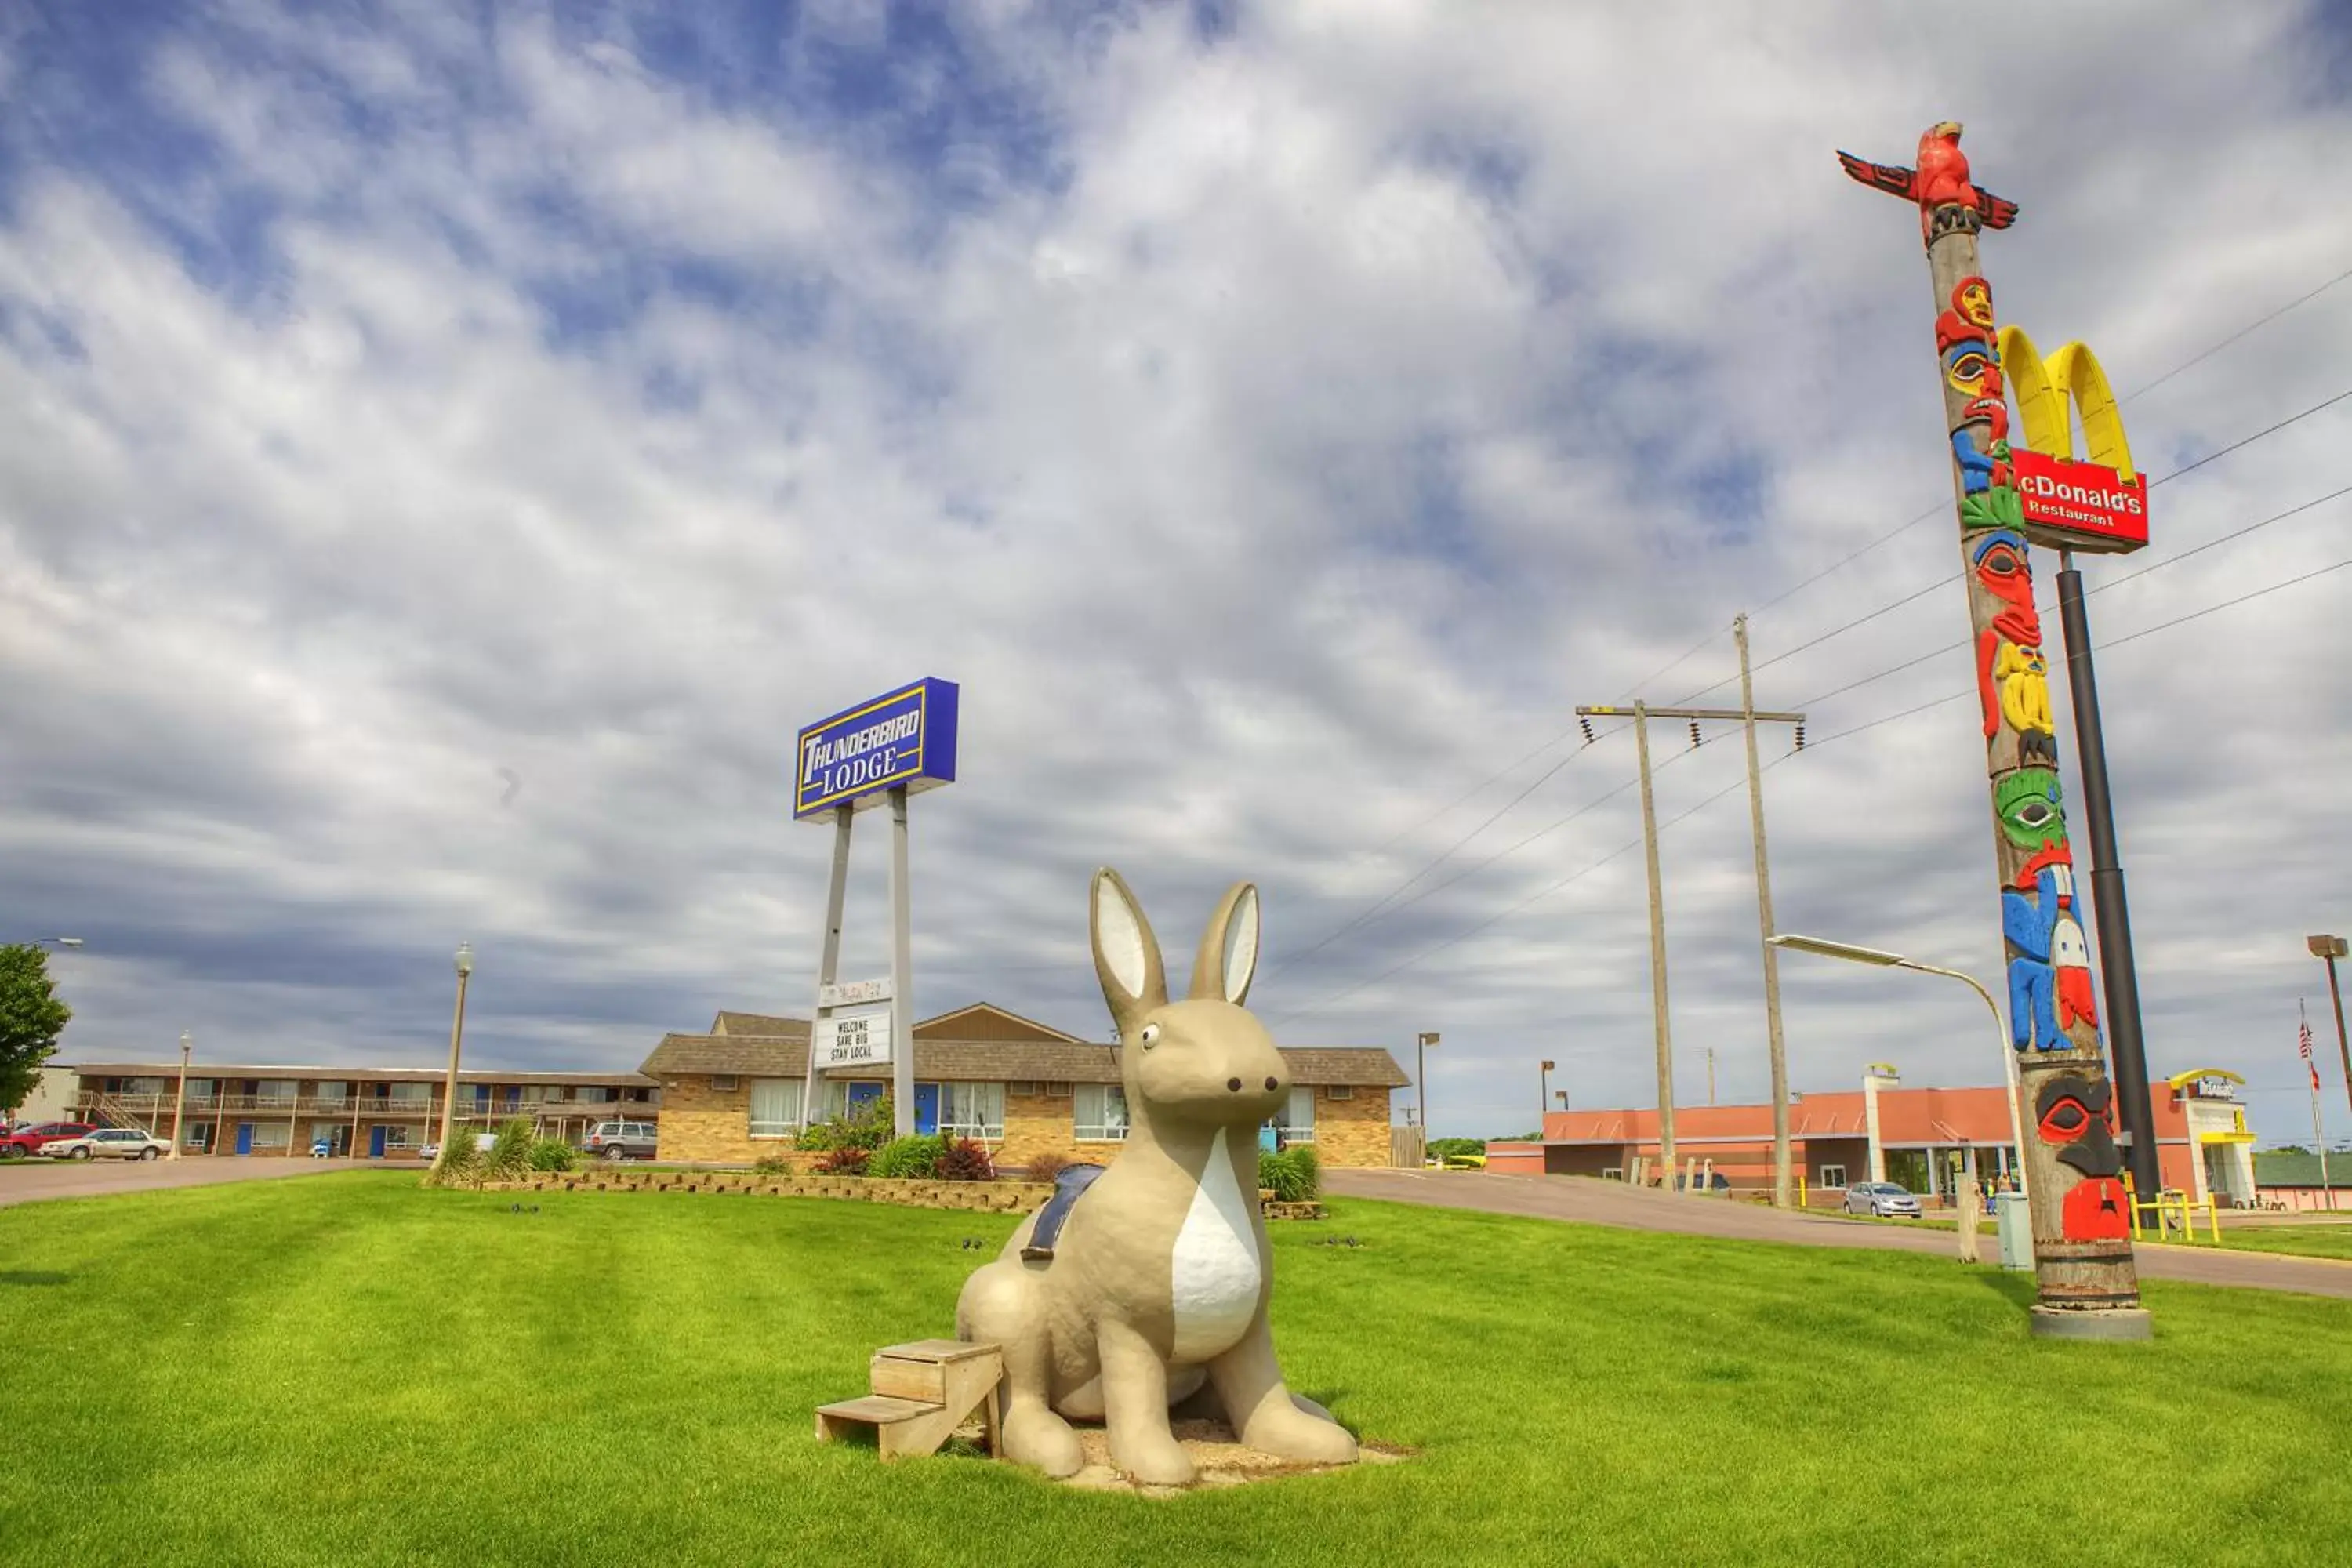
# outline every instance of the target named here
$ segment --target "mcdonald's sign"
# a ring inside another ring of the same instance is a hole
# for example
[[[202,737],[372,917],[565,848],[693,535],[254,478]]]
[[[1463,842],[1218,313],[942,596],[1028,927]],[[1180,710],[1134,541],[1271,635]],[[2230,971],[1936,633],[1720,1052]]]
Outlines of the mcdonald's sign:
[[[2126,553],[2149,542],[2146,475],[2135,472],[2117,407],[2103,369],[2086,344],[2069,342],[2044,359],[2023,330],[2010,325],[1998,332],[2001,367],[2015,399],[2022,439],[2011,444],[2026,537],[2048,547],[2088,552]],[[2074,458],[2070,407],[2084,431],[2088,460]]]

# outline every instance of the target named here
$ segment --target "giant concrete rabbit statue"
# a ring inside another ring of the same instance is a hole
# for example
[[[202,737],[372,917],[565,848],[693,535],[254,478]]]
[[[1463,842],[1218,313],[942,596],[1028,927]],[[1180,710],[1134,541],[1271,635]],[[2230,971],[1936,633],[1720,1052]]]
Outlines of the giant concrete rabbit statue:
[[[1119,1153],[1074,1204],[1063,1197],[1023,1224],[998,1258],[975,1272],[961,1293],[956,1320],[960,1340],[1000,1343],[1003,1360],[1002,1446],[1008,1457],[1061,1478],[1081,1468],[1080,1444],[1066,1418],[1104,1420],[1115,1466],[1145,1484],[1189,1484],[1195,1468],[1171,1430],[1169,1406],[1209,1384],[1243,1445],[1286,1459],[1328,1464],[1356,1461],[1357,1443],[1325,1410],[1286,1388],[1268,1329],[1273,1262],[1256,1198],[1257,1131],[1289,1090],[1288,1067],[1264,1027],[1243,1006],[1257,962],[1259,918],[1256,889],[1238,883],[1225,894],[1202,941],[1188,999],[1170,1003],[1160,949],[1141,909],[1117,873],[1102,868],[1092,881],[1091,921],[1094,963],[1115,1023],[1130,1128]]]

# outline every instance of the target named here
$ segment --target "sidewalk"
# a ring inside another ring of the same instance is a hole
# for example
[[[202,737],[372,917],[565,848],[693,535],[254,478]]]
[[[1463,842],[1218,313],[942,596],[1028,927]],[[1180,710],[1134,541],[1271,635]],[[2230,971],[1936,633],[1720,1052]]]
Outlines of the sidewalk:
[[[1476,1172],[1326,1168],[1321,1180],[1328,1194],[1664,1232],[1793,1245],[1889,1249],[1956,1257],[1957,1245],[1952,1232],[1779,1211],[1766,1205],[1704,1196],[1687,1196],[1584,1177],[1503,1175]],[[2136,1249],[2140,1276],[2352,1299],[2352,1262],[2209,1247],[2143,1245]],[[1987,1257],[1997,1245],[1989,1223],[1979,1236]]]
[[[0,1206],[57,1198],[81,1197],[317,1174],[338,1171],[402,1168],[393,1163],[350,1159],[317,1160],[305,1158],[198,1156],[177,1161],[161,1159],[152,1162],[37,1160],[21,1164],[0,1164]],[[401,1164],[422,1174],[423,1163],[411,1160]]]

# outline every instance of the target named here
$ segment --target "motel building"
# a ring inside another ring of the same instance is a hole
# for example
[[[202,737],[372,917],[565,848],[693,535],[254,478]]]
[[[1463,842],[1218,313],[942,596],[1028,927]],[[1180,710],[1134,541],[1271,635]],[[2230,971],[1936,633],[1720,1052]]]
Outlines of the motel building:
[[[1906,1088],[1894,1068],[1881,1065],[1866,1070],[1860,1090],[1797,1095],[1790,1106],[1790,1165],[1813,1202],[1840,1203],[1849,1184],[1885,1180],[1948,1204],[1965,1176],[1994,1189],[2013,1182],[2018,1155],[2007,1094],[2003,1088]],[[2165,1186],[2223,1207],[2249,1207],[2256,1202],[2252,1134],[2233,1089],[2244,1081],[2233,1073],[2208,1068],[2187,1071],[2151,1087],[2160,1168]],[[1485,1169],[1491,1173],[1630,1179],[1637,1158],[1654,1171],[1660,1152],[1655,1110],[1549,1112],[1540,1142],[1490,1142]],[[1702,1185],[1753,1194],[1769,1192],[1772,1174],[1772,1116],[1770,1104],[1675,1107],[1677,1165],[1696,1162]]]
[[[441,1069],[201,1065],[188,1073],[184,1110],[174,1124],[181,1068],[174,1063],[87,1063],[50,1069],[44,1078],[70,1076],[68,1118],[103,1126],[139,1127],[177,1143],[183,1155],[306,1156],[322,1141],[334,1157],[411,1158],[439,1134],[446,1073]],[[657,1121],[658,1089],[638,1072],[460,1072],[457,1120],[488,1123],[529,1117],[542,1135],[580,1142],[598,1121]]]
[[[983,1002],[914,1024],[915,1129],[972,1139],[985,1145],[999,1164],[1017,1166],[1044,1152],[1076,1162],[1105,1162],[1127,1135],[1128,1119],[1116,1047],[1081,1038]],[[802,1124],[810,1026],[807,1019],[721,1011],[706,1034],[670,1034],[639,1069],[658,1086],[663,1104],[657,1158],[685,1162],[745,1163],[779,1152]],[[1410,1080],[1383,1048],[1282,1048],[1294,1086],[1273,1127],[1282,1144],[1311,1143],[1327,1166],[1387,1166],[1391,1163],[1391,1092]],[[890,1088],[887,1064],[820,1072],[814,1120],[825,1121],[880,1099]]]

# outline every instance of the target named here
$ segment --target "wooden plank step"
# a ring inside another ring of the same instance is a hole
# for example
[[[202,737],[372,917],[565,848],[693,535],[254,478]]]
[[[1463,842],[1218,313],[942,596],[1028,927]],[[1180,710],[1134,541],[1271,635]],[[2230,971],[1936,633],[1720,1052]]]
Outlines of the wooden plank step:
[[[875,1352],[876,1357],[936,1363],[955,1362],[996,1352],[1000,1347],[992,1342],[974,1343],[935,1338],[886,1347]]]
[[[868,1394],[820,1406],[817,1413],[822,1417],[880,1426],[887,1426],[937,1413],[942,1407],[935,1403],[908,1399],[884,1394]]]

